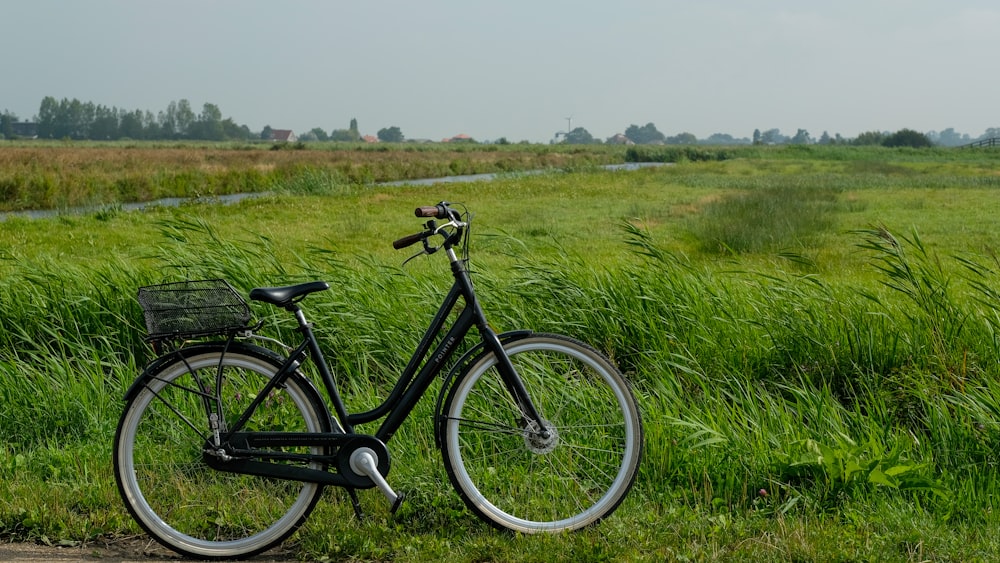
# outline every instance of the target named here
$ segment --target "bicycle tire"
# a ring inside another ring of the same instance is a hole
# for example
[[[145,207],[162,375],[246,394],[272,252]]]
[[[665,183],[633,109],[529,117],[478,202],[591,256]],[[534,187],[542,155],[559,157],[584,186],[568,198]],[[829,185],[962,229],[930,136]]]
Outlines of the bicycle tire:
[[[213,470],[203,460],[203,447],[211,434],[208,407],[221,403],[224,422],[230,425],[281,366],[279,358],[269,350],[234,343],[224,352],[223,343],[183,348],[166,361],[155,363],[137,382],[129,396],[116,431],[113,462],[118,489],[130,514],[149,535],[166,547],[182,555],[202,559],[228,559],[248,557],[278,545],[298,529],[312,511],[324,488],[320,484],[278,480]],[[317,391],[298,371],[282,386],[275,389],[246,425],[247,430],[330,431],[333,423]],[[206,399],[215,394],[216,377],[221,364],[220,402]],[[314,447],[300,449],[322,454],[322,448]],[[313,461],[308,467],[323,469],[323,465]]]
[[[609,515],[620,505],[635,482],[643,451],[643,428],[638,406],[624,376],[606,357],[584,343],[561,335],[536,334],[505,343],[504,347],[552,436],[546,441],[526,427],[520,411],[501,380],[493,352],[481,353],[457,378],[444,405],[442,425],[442,451],[448,476],[468,508],[479,517],[497,528],[526,533],[574,531],[592,525]]]

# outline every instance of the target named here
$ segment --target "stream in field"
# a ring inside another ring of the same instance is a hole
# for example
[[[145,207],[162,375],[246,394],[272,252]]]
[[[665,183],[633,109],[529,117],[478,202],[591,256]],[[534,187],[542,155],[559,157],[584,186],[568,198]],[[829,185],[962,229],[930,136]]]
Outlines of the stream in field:
[[[244,193],[196,198],[164,198],[152,201],[62,209],[34,210],[0,212],[0,221],[13,217],[21,217],[31,219],[43,218],[64,215],[94,213],[110,209],[129,211],[135,211],[153,207],[177,207],[182,205],[203,202],[230,204],[248,199],[270,195],[270,191],[258,193]],[[546,171],[524,171],[513,173],[490,173],[407,180],[377,183],[376,186],[430,186],[445,183],[491,181],[499,176],[518,175],[531,175],[543,173]],[[662,166],[669,163],[654,163],[645,162],[605,165],[603,169],[613,171],[631,171],[651,167]]]

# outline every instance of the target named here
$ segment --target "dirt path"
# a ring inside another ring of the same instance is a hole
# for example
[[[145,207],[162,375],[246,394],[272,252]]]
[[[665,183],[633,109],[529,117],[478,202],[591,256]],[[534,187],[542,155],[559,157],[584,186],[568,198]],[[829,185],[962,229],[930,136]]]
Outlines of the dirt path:
[[[188,560],[163,548],[151,540],[134,539],[111,542],[95,542],[77,546],[55,546],[27,543],[0,543],[0,561],[7,563],[19,563],[101,561],[107,563],[174,563]],[[289,553],[278,548],[260,556],[247,560],[257,563],[284,563],[298,560]]]

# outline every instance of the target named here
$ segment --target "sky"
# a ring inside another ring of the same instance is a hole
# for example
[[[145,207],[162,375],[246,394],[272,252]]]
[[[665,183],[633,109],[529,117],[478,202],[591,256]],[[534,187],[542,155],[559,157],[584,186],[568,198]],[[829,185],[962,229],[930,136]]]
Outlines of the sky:
[[[172,102],[187,99],[196,113],[208,102],[237,123],[258,132],[265,126],[296,131],[346,129],[354,117],[363,135],[398,126],[406,138],[439,140],[464,133],[478,140],[549,142],[557,132],[582,127],[599,140],[651,122],[667,136],[690,132],[700,139],[719,133],[750,139],[754,130],[778,129],[790,137],[803,128],[816,139],[824,132],[849,138],[868,131],[939,131],[949,128],[975,137],[1000,124],[1000,79],[996,59],[1000,6],[995,0],[842,0],[818,2],[795,0],[494,0],[0,0],[0,109],[32,120],[45,96],[158,114]]]

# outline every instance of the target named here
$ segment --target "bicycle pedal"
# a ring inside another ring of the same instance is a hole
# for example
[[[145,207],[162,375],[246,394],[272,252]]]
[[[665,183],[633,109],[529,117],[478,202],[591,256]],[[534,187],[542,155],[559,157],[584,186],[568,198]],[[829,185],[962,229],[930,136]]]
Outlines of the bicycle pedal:
[[[397,494],[396,500],[392,504],[390,508],[390,513],[395,515],[398,510],[402,504],[406,494],[401,492]]]
[[[374,451],[366,447],[362,447],[352,453],[350,460],[350,467],[355,473],[367,476],[385,496],[390,503],[393,512],[398,508],[402,501],[402,495],[395,492],[378,470],[378,461]]]

